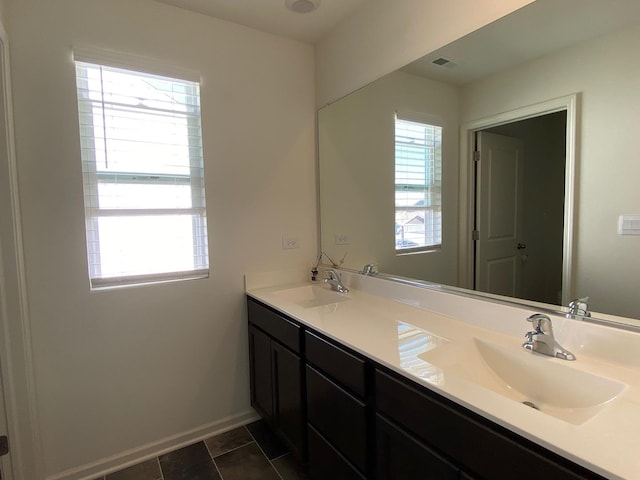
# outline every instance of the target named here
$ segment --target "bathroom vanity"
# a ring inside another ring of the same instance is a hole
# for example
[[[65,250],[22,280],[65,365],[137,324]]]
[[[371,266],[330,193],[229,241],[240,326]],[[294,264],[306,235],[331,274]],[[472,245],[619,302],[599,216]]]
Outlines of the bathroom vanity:
[[[577,360],[570,362],[525,351],[521,345],[531,311],[431,289],[413,287],[346,272],[342,275],[351,291],[344,295],[317,284],[297,283],[268,286],[247,280],[252,405],[298,456],[308,463],[311,479],[513,479],[603,479],[640,478],[640,466],[634,452],[640,426],[640,405],[636,382],[639,365],[626,363],[605,346],[610,343],[640,346],[640,335],[558,317],[552,319],[559,339],[575,352]]]

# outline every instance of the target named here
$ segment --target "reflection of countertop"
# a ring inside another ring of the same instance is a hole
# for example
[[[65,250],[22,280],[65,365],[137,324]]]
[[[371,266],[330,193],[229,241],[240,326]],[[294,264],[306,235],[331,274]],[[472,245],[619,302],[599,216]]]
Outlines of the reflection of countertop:
[[[499,424],[599,474],[612,479],[640,479],[640,345],[640,334],[558,317],[551,317],[558,342],[576,355],[578,360],[571,362],[535,354],[534,360],[557,363],[626,384],[622,393],[594,416],[581,423],[570,423],[530,408],[429,363],[419,357],[426,352],[479,339],[523,355],[534,355],[521,348],[524,334],[531,326],[524,319],[535,311],[454,295],[440,291],[398,284],[384,280],[343,272],[343,281],[350,289],[348,301],[304,308],[274,292],[303,283],[284,284],[282,276],[271,287],[262,275],[257,283],[246,275],[247,294],[357,351],[377,362]],[[408,338],[418,339],[419,349],[406,348]]]

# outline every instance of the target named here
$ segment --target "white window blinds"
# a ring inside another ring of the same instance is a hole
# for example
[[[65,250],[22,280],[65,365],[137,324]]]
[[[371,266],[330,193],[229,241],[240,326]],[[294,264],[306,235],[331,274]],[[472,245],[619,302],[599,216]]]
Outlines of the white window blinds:
[[[395,129],[395,225],[396,251],[407,251],[440,248],[442,241],[441,189],[442,181],[442,127],[396,118]]]
[[[208,255],[203,157],[200,118],[199,83],[77,61],[76,71],[89,271],[92,288],[184,278],[208,276]]]

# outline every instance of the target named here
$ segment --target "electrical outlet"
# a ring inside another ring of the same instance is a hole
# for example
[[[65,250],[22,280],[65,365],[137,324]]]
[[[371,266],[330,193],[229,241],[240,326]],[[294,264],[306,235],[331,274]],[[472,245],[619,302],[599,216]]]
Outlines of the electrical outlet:
[[[297,237],[289,236],[283,236],[282,239],[282,247],[284,250],[295,249],[299,248],[299,242]]]
[[[335,244],[338,245],[345,245],[350,244],[350,240],[348,235],[344,233],[340,234],[336,234],[335,237]]]

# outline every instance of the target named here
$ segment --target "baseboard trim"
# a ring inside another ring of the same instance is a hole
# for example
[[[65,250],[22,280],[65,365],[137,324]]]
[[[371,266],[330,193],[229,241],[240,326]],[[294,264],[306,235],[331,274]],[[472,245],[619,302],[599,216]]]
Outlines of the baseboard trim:
[[[103,459],[55,474],[46,477],[46,480],[88,480],[117,471],[182,447],[202,440],[211,436],[225,432],[259,419],[258,413],[251,409],[242,413],[230,416],[179,434],[167,437],[158,441],[134,448]]]

